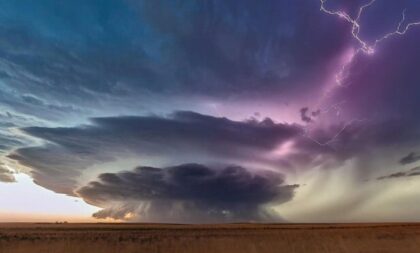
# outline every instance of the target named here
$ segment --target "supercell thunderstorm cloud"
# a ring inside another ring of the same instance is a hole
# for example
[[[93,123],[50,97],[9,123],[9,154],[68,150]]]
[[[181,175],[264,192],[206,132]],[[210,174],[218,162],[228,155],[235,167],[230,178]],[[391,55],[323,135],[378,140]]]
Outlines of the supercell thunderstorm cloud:
[[[238,222],[420,221],[420,208],[416,203],[420,195],[420,34],[420,2],[413,0],[294,0],[238,1],[234,0],[178,1],[125,0],[25,1],[0,1],[0,191],[5,191],[14,185],[54,193],[56,197],[81,203],[74,212],[75,218],[93,206],[96,210],[89,213],[96,220],[111,219],[123,221],[201,223]],[[0,192],[0,221],[5,211],[14,212],[14,205],[26,196],[11,191],[4,200]],[[54,200],[39,199],[39,203],[54,206]]]
[[[282,185],[283,181],[278,173],[266,171],[259,171],[257,175],[252,174],[244,168],[236,166],[230,166],[217,170],[209,168],[199,164],[184,164],[168,168],[138,167],[133,171],[127,172],[120,172],[116,174],[108,173],[99,175],[100,182],[92,182],[78,191],[79,195],[83,197],[87,202],[105,208],[94,215],[99,218],[104,217],[111,217],[119,219],[126,217],[133,213],[143,220],[159,222],[176,220],[186,222],[255,221],[278,221],[279,217],[261,208],[264,203],[281,203],[287,201],[293,197],[293,190],[297,185]]]

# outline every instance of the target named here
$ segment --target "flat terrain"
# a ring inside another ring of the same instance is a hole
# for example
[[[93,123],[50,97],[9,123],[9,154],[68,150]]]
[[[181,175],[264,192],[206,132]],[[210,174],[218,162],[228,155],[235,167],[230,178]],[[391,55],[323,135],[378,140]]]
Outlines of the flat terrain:
[[[239,253],[246,253],[250,252],[261,253],[269,252],[278,253],[284,252],[291,253],[299,252],[310,253],[324,252],[339,253],[343,252],[354,253],[384,253],[391,252],[402,253],[407,252],[420,253],[420,224],[414,223],[374,224],[263,224],[193,225],[121,224],[30,224],[10,223],[0,225],[0,253],[82,253],[86,252],[115,253],[127,253],[142,252],[149,253],[162,252],[166,253],[177,252],[187,253],[191,252],[204,253],[224,252]]]

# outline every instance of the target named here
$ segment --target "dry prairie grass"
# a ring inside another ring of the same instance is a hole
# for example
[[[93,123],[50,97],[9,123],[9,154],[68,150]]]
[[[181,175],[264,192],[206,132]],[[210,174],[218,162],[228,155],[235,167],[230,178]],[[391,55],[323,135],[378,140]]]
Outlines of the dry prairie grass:
[[[0,224],[0,253],[89,253],[93,252],[108,253],[151,253],[160,252],[164,253],[177,252],[188,253],[193,252],[208,253],[220,252],[243,253],[254,252],[263,253],[273,252],[301,253],[299,252],[312,253],[324,252],[333,253],[389,253],[416,253],[420,252],[420,224],[337,224],[333,225],[325,224],[286,224],[282,225],[266,224],[262,225],[248,224],[214,225],[179,225],[135,224]]]

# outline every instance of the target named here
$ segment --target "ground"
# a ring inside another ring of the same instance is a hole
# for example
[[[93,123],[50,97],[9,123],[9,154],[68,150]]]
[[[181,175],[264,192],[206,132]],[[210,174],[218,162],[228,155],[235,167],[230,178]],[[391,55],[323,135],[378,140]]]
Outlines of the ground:
[[[255,252],[262,253],[271,252],[279,253],[283,252],[292,253],[308,252],[315,253],[319,252],[344,253],[386,253],[390,252],[405,253],[420,253],[420,224],[412,223],[372,224],[238,224],[216,225],[179,225],[157,224],[47,224],[9,223],[0,225],[0,253],[7,253],[74,253],[96,252],[107,253],[133,253],[178,252],[187,253],[191,252],[210,253],[220,252],[241,253]]]

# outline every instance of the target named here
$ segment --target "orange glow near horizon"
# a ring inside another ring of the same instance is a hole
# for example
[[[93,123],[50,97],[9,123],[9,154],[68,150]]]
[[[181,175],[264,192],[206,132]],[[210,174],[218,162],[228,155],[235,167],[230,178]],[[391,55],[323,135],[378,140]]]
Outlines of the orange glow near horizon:
[[[106,220],[99,220],[92,217],[92,214],[99,209],[87,204],[78,198],[55,193],[35,184],[32,180],[29,175],[21,173],[15,175],[17,180],[15,183],[0,183],[0,222],[65,222],[113,222]]]
[[[12,212],[14,213],[2,212],[0,210],[0,223],[5,223],[12,222],[10,223],[19,222],[27,222],[31,223],[40,222],[46,222],[50,223],[59,222],[84,223],[93,223],[100,222],[102,221],[88,216],[87,217],[83,216],[71,216],[57,215],[45,213],[28,213]],[[107,220],[105,222],[113,222]]]

